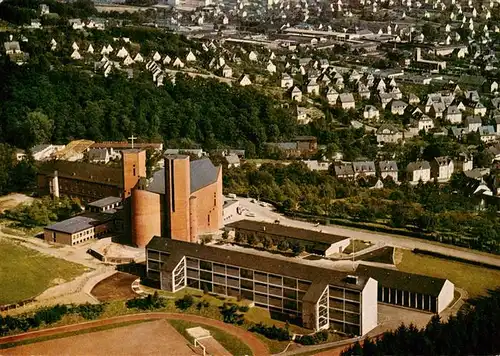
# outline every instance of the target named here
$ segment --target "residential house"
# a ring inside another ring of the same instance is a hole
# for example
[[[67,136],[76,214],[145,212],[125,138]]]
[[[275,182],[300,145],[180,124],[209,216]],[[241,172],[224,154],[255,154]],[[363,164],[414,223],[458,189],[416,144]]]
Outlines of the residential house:
[[[461,152],[455,160],[455,172],[464,172],[469,171],[473,169],[473,156],[464,152]]]
[[[4,47],[6,55],[19,54],[23,53],[20,48],[20,45],[18,41],[10,41],[8,42],[4,42]]]
[[[473,110],[473,115],[476,115],[481,116],[481,117],[486,115],[487,110],[485,106],[480,102],[478,102],[474,105]]]
[[[302,91],[296,86],[294,86],[291,92],[291,99],[295,101],[300,102],[302,101]]]
[[[479,129],[482,125],[482,121],[480,117],[478,116],[468,116],[465,121],[468,131],[471,132],[478,131]]]
[[[414,130],[413,134],[417,135],[422,130],[426,131],[426,132],[434,128],[434,123],[432,119],[428,116],[424,114],[422,115],[421,115],[416,119],[411,120],[411,126],[410,130]]]
[[[430,181],[431,177],[431,169],[430,165],[428,161],[418,161],[416,162],[412,162],[408,164],[407,168],[408,180],[410,183],[415,185],[419,183],[419,181],[426,182]]]
[[[353,162],[354,177],[355,179],[359,177],[360,176],[368,177],[369,176],[376,176],[376,172],[375,165],[373,161],[356,161],[358,162]]]
[[[383,180],[387,179],[389,176],[394,182],[398,182],[398,169],[396,161],[380,161],[378,164],[379,168],[380,176]]]
[[[76,48],[71,55],[71,58],[75,60],[79,60],[83,58],[82,57]]]
[[[312,78],[308,81],[306,89],[308,94],[317,95],[319,95],[320,91],[320,87],[318,83],[317,82],[316,78]]]
[[[281,84],[281,88],[285,88],[287,89],[292,87],[293,85],[293,78],[287,73],[282,73]]]
[[[343,93],[339,95],[339,99],[341,106],[342,109],[347,110],[351,109],[355,109],[355,102],[354,97],[352,93]]]
[[[398,100],[402,99],[403,95],[401,91],[398,87],[395,87],[391,89],[390,93],[393,97],[393,99],[397,99]]]
[[[324,162],[316,160],[304,160],[301,162],[305,163],[309,170],[314,171],[326,171],[329,169],[330,163],[328,162]]]
[[[31,148],[31,152],[34,160],[37,161],[42,161],[50,159],[52,155],[61,150],[66,146],[62,145],[42,144],[41,144],[35,146]]]
[[[250,52],[248,57],[250,61],[257,61],[258,59],[258,54],[256,52],[252,51]]]
[[[192,51],[189,51],[189,52],[186,57],[186,62],[194,62],[196,61],[196,57]]]
[[[326,95],[327,101],[328,99],[329,104],[335,105],[337,102],[339,95],[339,93],[332,87],[328,87],[327,90]]]
[[[225,156],[225,159],[228,165],[228,169],[229,168],[235,167],[236,168],[240,166],[240,159],[238,155],[234,154],[230,154]]]
[[[354,172],[353,167],[351,163],[342,163],[334,166],[335,176],[340,179],[354,179]]]
[[[442,118],[445,110],[446,110],[446,107],[444,103],[443,102],[439,102],[437,103],[433,103],[430,110],[431,115],[435,118]]]
[[[490,93],[494,94],[498,92],[499,85],[498,84],[496,81],[493,81],[490,85]]]
[[[311,120],[307,113],[307,111],[305,108],[297,106],[296,109],[296,111],[297,123],[301,125],[305,125],[309,123]]]
[[[252,83],[248,75],[244,74],[246,75],[244,75],[240,78],[239,83],[242,86],[247,86],[252,84]]]
[[[400,115],[400,116],[404,115],[404,112],[405,110],[408,105],[404,102],[399,100],[393,100],[391,104],[391,113],[394,115]]]
[[[480,137],[481,141],[486,143],[491,142],[497,140],[498,136],[497,136],[494,128],[491,124],[486,126],[481,126],[478,130],[480,134]]]
[[[420,101],[419,97],[412,93],[410,93],[409,96],[409,104],[412,105],[416,105],[420,103]]]
[[[451,128],[452,134],[457,140],[461,141],[463,137],[470,133],[469,132],[468,128],[459,128],[455,126],[454,126],[452,127]]]
[[[384,124],[379,127],[379,128],[376,133],[377,141],[379,144],[392,143],[397,143],[403,140],[403,134],[401,130],[394,126],[389,124]]]
[[[477,90],[473,90],[475,91],[466,91],[464,94],[467,100],[468,100],[471,102],[475,103],[479,102],[480,98],[479,94]]]
[[[273,64],[272,61],[269,61],[267,66],[266,69],[270,74],[272,74],[276,73],[276,65]]]
[[[462,119],[462,112],[459,110],[457,106],[449,106],[446,110],[444,115],[444,119],[449,122],[453,124],[457,124],[461,123]]]
[[[185,65],[179,57],[177,57],[174,61],[172,65],[174,66],[172,67],[183,68],[184,68]]]
[[[455,169],[453,160],[447,156],[441,157],[436,157],[430,162],[431,166],[431,174],[432,178],[437,179],[438,182],[448,182],[453,174]]]
[[[380,117],[380,113],[378,109],[372,105],[366,105],[364,110],[363,113],[363,117],[366,119],[371,119],[378,120]]]
[[[78,18],[74,18],[76,19],[69,19],[68,22],[71,27],[75,30],[82,30],[84,27],[84,23]]]
[[[370,99],[371,93],[367,86],[359,82],[358,89],[358,93],[361,99]]]
[[[393,100],[393,98],[392,94],[388,93],[380,93],[379,96],[381,103],[383,109],[385,109],[388,104]]]
[[[233,72],[232,73],[232,68],[225,64],[222,68],[221,72],[223,77],[226,78],[232,78]]]

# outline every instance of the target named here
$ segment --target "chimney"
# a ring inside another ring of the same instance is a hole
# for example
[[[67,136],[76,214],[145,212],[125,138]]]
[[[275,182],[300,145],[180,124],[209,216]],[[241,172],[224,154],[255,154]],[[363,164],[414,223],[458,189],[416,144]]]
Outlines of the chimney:
[[[55,197],[59,198],[60,196],[59,189],[58,176],[58,172],[56,169],[54,172],[54,176],[52,180],[52,195]]]
[[[346,279],[346,282],[352,284],[356,284],[357,286],[358,282],[358,276],[350,275],[348,275]]]

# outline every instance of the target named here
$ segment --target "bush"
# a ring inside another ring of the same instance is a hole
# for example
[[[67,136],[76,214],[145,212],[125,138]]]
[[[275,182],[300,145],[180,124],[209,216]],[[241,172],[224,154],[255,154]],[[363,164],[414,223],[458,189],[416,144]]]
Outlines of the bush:
[[[165,307],[167,303],[165,298],[159,296],[156,291],[153,295],[149,295],[144,298],[135,298],[127,301],[126,304],[127,308],[136,308],[142,310],[150,310],[157,309]]]
[[[313,345],[322,343],[327,341],[329,335],[328,331],[324,330],[323,330],[311,335],[305,335],[299,336],[295,338],[295,342],[304,345]]]
[[[224,303],[222,307],[219,308],[223,317],[223,321],[226,323],[241,325],[242,325],[244,320],[243,315],[238,313],[239,309],[237,305],[233,304]]]
[[[238,310],[241,312],[247,312],[249,311],[249,307],[244,305],[240,306],[239,306]]]
[[[183,311],[184,311],[191,307],[194,303],[194,299],[191,295],[187,294],[181,298],[175,301],[175,304],[177,308]]]
[[[291,339],[291,336],[287,328],[281,328],[274,326],[269,327],[260,322],[260,323],[252,325],[249,330],[260,334],[270,339],[274,339],[280,341],[287,341]]]
[[[104,311],[105,307],[105,304],[95,304],[95,305],[88,303],[72,308],[72,312],[80,315],[87,320],[93,320],[99,318]]]

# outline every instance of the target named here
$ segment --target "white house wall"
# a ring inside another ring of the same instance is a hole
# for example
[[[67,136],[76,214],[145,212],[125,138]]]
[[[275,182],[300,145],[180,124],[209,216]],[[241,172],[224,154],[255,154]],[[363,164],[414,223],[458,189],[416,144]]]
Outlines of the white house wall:
[[[362,292],[361,297],[362,297],[361,304],[361,334],[364,335],[376,327],[378,323],[378,283],[374,278],[369,278]]]
[[[448,280],[446,280],[441,291],[438,296],[438,313],[440,313],[446,308],[447,308],[454,298],[454,284]]]

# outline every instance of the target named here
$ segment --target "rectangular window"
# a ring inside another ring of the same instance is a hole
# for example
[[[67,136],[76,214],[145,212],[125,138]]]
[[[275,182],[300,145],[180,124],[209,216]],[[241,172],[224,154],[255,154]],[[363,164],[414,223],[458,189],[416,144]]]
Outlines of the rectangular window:
[[[267,274],[265,273],[255,272],[254,275],[255,280],[263,282],[268,282]]]
[[[352,312],[359,313],[360,311],[360,304],[358,303],[354,303],[347,301],[345,303],[345,310]]]
[[[159,263],[154,261],[148,261],[148,268],[154,270],[159,270]]]
[[[187,266],[190,267],[199,268],[199,261],[198,259],[194,259],[189,257],[185,260],[187,260]]]
[[[297,310],[297,302],[295,301],[288,300],[284,299],[284,308],[292,310]]]
[[[239,279],[230,277],[227,277],[227,284],[228,286],[239,287]]]
[[[223,285],[214,284],[214,292],[218,294],[226,295],[226,287]]]
[[[174,160],[170,160],[170,182],[171,188],[170,192],[171,196],[171,208],[172,212],[175,212],[175,186],[174,175],[175,177],[174,170]]]
[[[239,289],[237,288],[232,288],[228,287],[227,290],[227,295],[230,296],[235,297],[239,297],[240,295]]]
[[[213,271],[219,273],[224,274],[226,273],[225,266],[226,265],[218,264],[214,263],[213,266]]]
[[[199,278],[199,271],[197,270],[192,269],[188,268],[187,271],[187,276],[193,278]]]
[[[241,288],[250,289],[248,290],[253,290],[253,282],[251,281],[246,280],[242,279],[240,280],[241,286]]]
[[[210,225],[210,215],[209,213],[207,217],[208,225]]]
[[[298,288],[299,290],[307,292],[307,291],[311,285],[311,282],[303,281],[299,280],[298,283]]]
[[[226,273],[229,275],[235,276],[239,277],[239,269],[237,268],[232,267],[228,266],[226,268]]]
[[[213,292],[213,286],[211,282],[207,282],[201,281],[200,284],[200,289],[202,289],[204,291]]]
[[[290,288],[295,289],[297,288],[297,280],[293,278],[291,278],[283,277],[283,285]]]
[[[211,272],[201,271],[200,274],[200,279],[202,279],[208,281],[212,281],[212,274]]]
[[[256,281],[255,286],[255,291],[268,294],[267,286],[266,284],[258,283]]]
[[[212,263],[210,262],[201,260],[200,263],[200,269],[202,269],[210,271],[212,270]]]
[[[240,271],[240,275],[242,278],[253,279],[253,271],[241,268]]]
[[[200,289],[199,281],[195,279],[188,278],[187,281],[188,286],[195,289]]]
[[[254,299],[253,293],[252,291],[242,290],[241,291],[241,297],[247,300],[249,300],[253,301]]]
[[[282,278],[281,276],[269,274],[269,283],[270,283],[282,286]]]
[[[271,297],[270,295],[269,300],[269,304],[276,307],[282,307],[283,303],[281,298]]]
[[[297,297],[297,292],[295,290],[291,290],[291,289],[284,288],[283,291],[284,298],[285,297],[291,299],[296,299]]]
[[[213,279],[214,277],[214,281],[215,283],[224,284],[225,286],[226,282],[225,276],[216,274],[214,274]]]
[[[263,294],[255,293],[255,302],[268,305],[267,295]]]
[[[270,294],[278,296],[282,296],[282,289],[278,287],[270,286],[269,287],[269,294]]]

